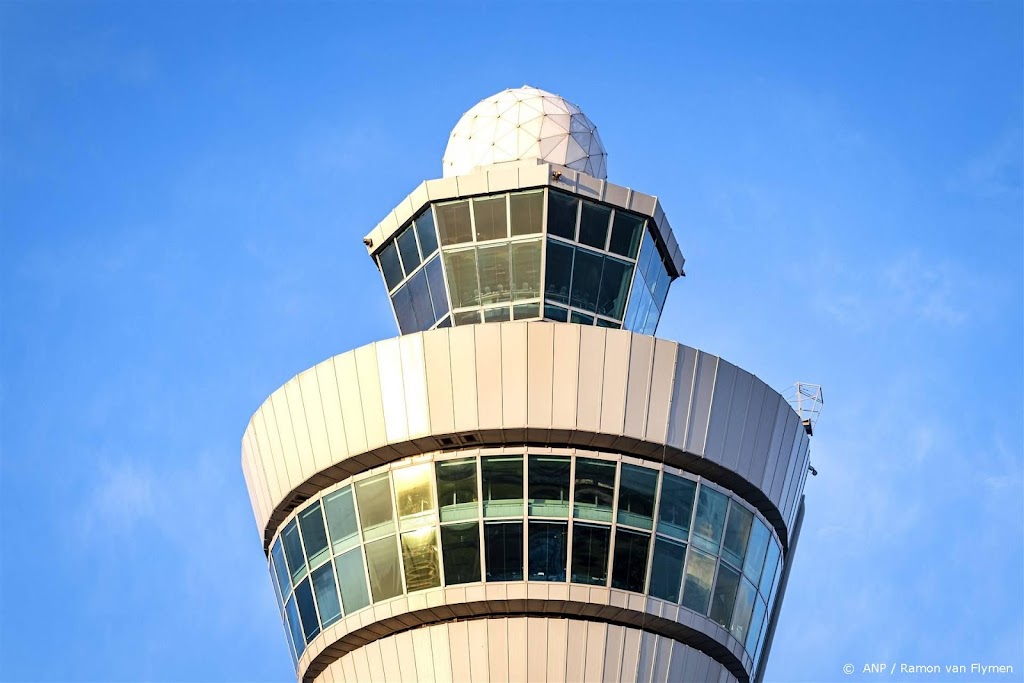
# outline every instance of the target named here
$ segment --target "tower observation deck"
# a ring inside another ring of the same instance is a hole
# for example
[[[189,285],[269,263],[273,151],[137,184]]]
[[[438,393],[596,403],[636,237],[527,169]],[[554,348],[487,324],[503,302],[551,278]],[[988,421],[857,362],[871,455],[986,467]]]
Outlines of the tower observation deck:
[[[242,466],[298,679],[305,681],[705,681],[746,683],[761,680],[801,525],[810,440],[800,417],[780,394],[752,374],[706,352],[654,336],[671,282],[685,273],[682,253],[658,198],[607,181],[607,154],[595,126],[576,106],[551,93],[527,86],[488,97],[466,113],[453,130],[443,161],[443,177],[420,184],[364,238],[391,302],[401,336],[347,351],[303,371],[273,393],[253,415],[242,438]]]

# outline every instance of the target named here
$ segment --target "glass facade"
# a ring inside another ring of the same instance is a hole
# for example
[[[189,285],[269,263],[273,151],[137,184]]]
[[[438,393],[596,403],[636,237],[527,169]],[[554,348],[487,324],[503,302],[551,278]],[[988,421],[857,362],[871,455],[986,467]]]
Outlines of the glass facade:
[[[570,582],[643,593],[683,606],[718,622],[743,644],[756,661],[781,573],[781,549],[771,530],[745,502],[691,476],[664,471],[662,467],[622,463],[613,458],[590,455],[524,454],[481,455],[409,464],[332,489],[298,509],[271,544],[269,566],[295,659],[316,635],[343,616],[395,596],[447,585],[510,581]]]
[[[657,325],[671,279],[667,261],[661,254],[643,216],[551,189],[538,189],[434,203],[402,229],[377,252],[377,261],[391,298],[395,316],[403,334],[437,327],[540,318],[551,320],[653,333]]]

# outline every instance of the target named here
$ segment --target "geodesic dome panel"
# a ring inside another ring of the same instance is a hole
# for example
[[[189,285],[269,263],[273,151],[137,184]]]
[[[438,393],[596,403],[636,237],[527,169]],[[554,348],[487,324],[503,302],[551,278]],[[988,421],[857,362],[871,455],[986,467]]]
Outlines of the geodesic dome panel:
[[[467,174],[476,167],[526,159],[537,159],[571,168],[605,180],[607,155],[596,127],[578,107],[559,96],[530,86],[509,89],[484,99],[464,114],[452,131],[443,159],[443,177]]]

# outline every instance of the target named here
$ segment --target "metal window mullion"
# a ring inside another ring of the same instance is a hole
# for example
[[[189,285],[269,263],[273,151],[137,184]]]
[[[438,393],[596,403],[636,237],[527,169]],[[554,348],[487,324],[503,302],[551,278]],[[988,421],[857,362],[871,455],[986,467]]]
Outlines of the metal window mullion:
[[[365,535],[362,527],[362,523],[358,505],[357,486],[358,482],[352,481],[350,485],[352,486],[352,494],[353,508],[356,520],[358,532],[358,547],[362,561],[364,584],[367,590],[367,595],[371,606],[374,602],[372,592],[372,586],[370,580],[365,548]],[[339,587],[339,597],[340,595],[340,585]]]
[[[649,588],[650,575],[652,571],[653,565],[654,545],[657,538],[657,531],[658,517],[660,513],[661,493],[661,488],[664,473],[663,469],[659,469],[656,487],[654,506],[652,512],[652,527],[649,542],[648,554],[644,576],[643,588],[642,592],[647,593]]]
[[[609,539],[609,548],[607,562],[606,577],[605,586],[610,586],[613,564],[617,527],[618,506],[621,481],[621,458],[615,460],[616,467],[613,492],[611,523]]]
[[[481,581],[486,583],[487,579],[486,572],[487,568],[486,555],[486,539],[484,531],[485,518],[484,515],[484,506],[482,472],[482,454],[478,451],[475,457],[475,463],[477,470],[477,475],[476,479],[478,491],[478,507],[479,527],[478,532],[479,536],[480,548],[479,562],[481,573]]]
[[[575,517],[574,513],[575,505],[575,484],[577,455],[573,453],[570,457],[569,508],[569,515],[567,527],[567,538],[566,542],[567,546],[566,559],[566,583],[572,583],[572,564],[573,532],[575,524]]]
[[[397,499],[392,474],[390,467],[387,473],[387,478],[393,513],[393,520],[395,527],[395,540],[398,553],[402,591],[403,596],[407,594],[405,574],[404,555],[401,540],[402,531],[401,526],[401,522],[397,505]]]

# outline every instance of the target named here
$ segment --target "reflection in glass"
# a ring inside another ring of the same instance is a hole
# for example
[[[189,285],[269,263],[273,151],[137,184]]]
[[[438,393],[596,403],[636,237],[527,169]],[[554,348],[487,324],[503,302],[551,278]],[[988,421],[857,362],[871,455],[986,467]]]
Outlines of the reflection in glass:
[[[643,326],[648,310],[652,303],[650,295],[639,273],[637,273],[629,298],[629,302],[627,308],[624,320],[624,327],[629,330],[638,331]]]
[[[528,303],[526,304],[518,304],[513,307],[513,319],[518,320],[537,318],[540,317],[540,303]]]
[[[572,274],[574,248],[549,240],[547,245],[545,285],[546,298],[559,303],[568,304],[569,300],[569,292]]]
[[[683,592],[682,605],[701,614],[707,615],[711,588],[715,571],[715,558],[697,551],[691,546],[686,566],[686,574]]]
[[[412,592],[424,589],[440,586],[440,570],[437,549],[437,543],[435,529],[432,525],[417,530],[401,534],[401,541],[407,591]]]
[[[528,551],[529,567],[529,580],[542,581],[565,581],[566,575],[567,545],[567,522],[541,522],[530,520],[529,525]]]
[[[308,508],[299,513],[298,518],[308,561],[311,567],[317,566],[329,557],[327,536],[324,526],[319,500]]]
[[[393,289],[403,280],[404,276],[400,262],[396,245],[393,240],[379,253],[378,260],[389,291]]]
[[[610,536],[610,527],[575,523],[573,527],[571,582],[595,585],[605,585],[607,581],[607,571]]]
[[[406,275],[412,272],[421,262],[414,229],[410,226],[400,233],[396,239]]]
[[[483,311],[485,323],[502,322],[510,320],[510,308],[506,306],[496,308],[486,309]]]
[[[656,538],[654,548],[649,593],[652,596],[674,603],[678,603],[682,578],[686,546],[661,538]]]
[[[658,475],[656,470],[627,464],[623,464],[620,477],[617,522],[647,529],[652,529],[655,493]]]
[[[496,456],[481,458],[484,516],[491,517],[514,516],[523,514],[523,460],[521,456],[511,457]]]
[[[556,191],[549,191],[548,204],[548,233],[571,240],[575,240],[575,233],[579,200],[573,197]]]
[[[438,229],[443,246],[468,242],[472,242],[472,233],[468,201],[461,201],[445,204],[435,205],[438,223]]]
[[[476,458],[467,458],[436,463],[436,474],[441,521],[443,522],[469,519],[478,517],[476,468]]]
[[[576,252],[572,278],[570,301],[571,306],[594,312],[598,309],[596,298],[599,290],[602,268],[604,259],[600,254],[577,248]]]
[[[745,642],[746,637],[756,595],[756,590],[752,584],[745,578],[741,580],[737,595],[736,604],[730,628],[732,635],[741,643]]]
[[[740,578],[739,573],[734,570],[724,563],[720,563],[717,578],[711,603],[710,618],[714,620],[727,629],[730,627],[730,622],[733,612]]]
[[[653,279],[648,279],[648,283],[652,283],[651,289],[654,302],[660,312],[663,306],[671,280],[666,265],[659,259],[656,260],[655,273],[652,273]]]
[[[482,241],[505,238],[507,234],[506,205],[504,195],[500,197],[473,199],[473,207],[477,241]]]
[[[351,487],[346,487],[325,497],[324,506],[332,546],[335,554],[354,546],[358,543],[358,529],[352,497]]]
[[[518,581],[523,579],[523,522],[488,522],[484,528],[486,575],[487,581]]]
[[[402,583],[400,573],[397,545],[395,536],[380,539],[366,543],[364,547],[365,551],[371,591],[374,603],[402,594]]]
[[[529,476],[528,491],[530,515],[553,517],[568,517],[571,460],[567,457],[551,456],[529,456]]]
[[[575,324],[588,325],[594,325],[594,317],[589,315],[584,314],[577,311],[572,311],[570,315],[570,322]]]
[[[596,322],[598,327],[602,327],[614,329],[621,329],[622,325],[618,322],[606,320],[599,317]]]
[[[412,518],[411,522],[423,522],[431,519],[434,508],[432,485],[432,463],[423,463],[418,465],[393,470],[392,474],[399,517],[404,519]]]
[[[481,314],[479,310],[473,310],[454,313],[454,322],[456,326],[475,324],[481,322]]]
[[[544,310],[544,317],[549,320],[561,322],[568,322],[568,310],[560,307],[549,304],[546,304]]]
[[[437,238],[434,226],[432,210],[429,208],[415,218],[415,228],[419,241],[424,259],[428,258],[437,248]]]
[[[649,535],[630,531],[620,528],[616,532],[615,548],[613,560],[612,587],[635,592],[643,592],[647,563],[647,557],[649,541]]]
[[[445,286],[443,273],[440,258],[436,257],[427,262],[425,269],[429,290],[431,306],[433,311],[433,319],[438,320],[449,313],[449,306]]]
[[[730,508],[728,520],[726,527],[722,551],[722,557],[736,567],[742,567],[744,557],[753,519],[752,513],[734,501]]]
[[[288,624],[295,652],[302,653],[305,647],[305,639],[304,639],[294,596],[292,596],[286,604],[286,611]]]
[[[512,271],[512,300],[532,299],[540,296],[540,281],[541,243],[539,239],[530,241],[511,244]]]
[[[581,212],[578,242],[603,250],[605,249],[609,224],[611,217],[611,209],[601,205],[583,201]]]
[[[508,243],[478,248],[478,259],[480,283],[480,303],[484,305],[501,302],[505,302],[511,300],[511,281],[509,255],[509,246]]]
[[[578,518],[610,522],[614,491],[616,463],[593,459],[578,458],[576,462],[574,516]]]
[[[386,473],[356,483],[355,488],[361,526],[365,540],[371,540],[394,532],[393,512],[388,475]]]
[[[341,617],[341,608],[335,582],[334,567],[328,563],[312,572],[312,582],[323,627],[325,628]]]
[[[370,601],[367,589],[362,550],[357,547],[337,557],[335,562],[342,603],[346,614],[350,614],[369,605]]]
[[[765,602],[759,597],[755,600],[755,604],[749,628],[747,639],[745,645],[746,651],[753,656],[760,637],[766,610]]]
[[[273,564],[280,593],[283,597],[288,595],[291,590],[291,583],[286,565],[282,547],[282,541],[280,536],[275,542],[272,548]]]
[[[309,579],[305,579],[295,587],[295,598],[298,608],[306,643],[310,642],[320,631],[316,611]]]
[[[441,527],[441,537],[446,585],[453,585],[480,581],[481,577],[480,562],[480,540],[478,522],[474,521],[445,525]]]
[[[631,258],[636,258],[644,223],[642,218],[616,209],[608,250],[614,253]]]
[[[766,560],[764,564],[764,569],[760,579],[759,587],[761,593],[765,598],[770,597],[770,591],[780,564],[778,561],[780,553],[780,549],[776,542],[772,539],[769,544]]]
[[[728,502],[728,498],[706,486],[702,485],[699,492],[697,508],[695,517],[692,543],[702,549],[717,555],[721,540]]]
[[[543,191],[532,191],[534,192],[514,193],[510,196],[511,226],[511,236],[540,233],[543,227]]]
[[[597,312],[610,317],[621,319],[623,315],[632,275],[632,265],[627,262],[605,256],[600,287],[597,300]]]
[[[470,249],[461,251],[444,253],[449,289],[453,308],[476,306],[480,304],[480,292],[477,271],[476,250]],[[460,324],[457,318],[455,324]]]
[[[749,544],[743,566],[743,573],[756,582],[760,577],[770,539],[770,533],[767,527],[759,520],[755,519],[751,531]]]
[[[305,574],[306,568],[298,527],[294,518],[285,528],[281,535],[288,566],[291,574],[293,584]]]

